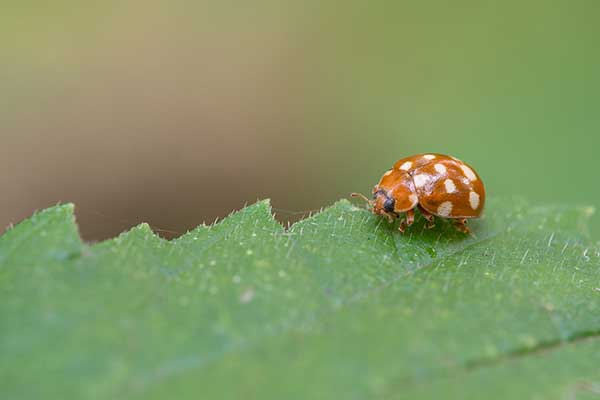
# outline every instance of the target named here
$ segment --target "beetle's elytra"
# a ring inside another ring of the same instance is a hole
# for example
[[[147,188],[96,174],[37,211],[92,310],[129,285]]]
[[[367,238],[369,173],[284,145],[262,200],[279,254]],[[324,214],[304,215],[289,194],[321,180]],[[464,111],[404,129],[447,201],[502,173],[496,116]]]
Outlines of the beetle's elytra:
[[[485,190],[482,180],[472,167],[453,157],[445,155],[432,153],[430,154],[421,154],[401,159],[395,163],[393,167],[384,174],[378,184],[374,187],[372,201],[361,194],[354,193],[351,195],[361,197],[367,201],[373,213],[384,216],[391,222],[405,213],[405,217],[398,228],[402,232],[414,222],[414,209],[418,207],[422,215],[428,221],[427,228],[433,228],[435,216],[454,220],[456,228],[468,234],[467,219],[481,217],[485,202]]]

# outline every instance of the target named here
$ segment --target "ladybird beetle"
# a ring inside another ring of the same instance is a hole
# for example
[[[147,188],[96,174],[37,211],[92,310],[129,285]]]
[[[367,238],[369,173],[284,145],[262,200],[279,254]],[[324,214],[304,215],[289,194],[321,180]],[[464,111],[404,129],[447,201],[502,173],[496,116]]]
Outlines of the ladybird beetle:
[[[367,201],[373,213],[385,216],[391,223],[403,213],[407,214],[399,226],[400,232],[404,232],[407,227],[412,225],[414,221],[414,210],[417,206],[427,222],[426,228],[434,228],[434,216],[453,219],[458,230],[465,233],[471,232],[466,224],[468,219],[480,217],[484,208],[485,198],[485,190],[482,180],[472,167],[453,157],[445,155],[432,153],[412,156],[397,161],[392,168],[385,172],[378,184],[374,187],[372,201],[362,194],[352,193],[352,197],[360,197]]]

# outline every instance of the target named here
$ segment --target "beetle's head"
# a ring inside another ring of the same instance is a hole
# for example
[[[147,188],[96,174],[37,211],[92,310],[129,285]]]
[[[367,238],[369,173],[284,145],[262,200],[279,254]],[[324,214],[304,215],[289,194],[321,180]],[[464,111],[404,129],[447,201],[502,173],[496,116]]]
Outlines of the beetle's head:
[[[373,213],[386,216],[390,220],[397,216],[395,212],[394,213],[395,202],[394,198],[390,196],[385,190],[376,188],[374,191],[373,198],[372,200],[361,194],[357,193],[352,193],[351,197],[357,197],[361,198],[367,202]]]

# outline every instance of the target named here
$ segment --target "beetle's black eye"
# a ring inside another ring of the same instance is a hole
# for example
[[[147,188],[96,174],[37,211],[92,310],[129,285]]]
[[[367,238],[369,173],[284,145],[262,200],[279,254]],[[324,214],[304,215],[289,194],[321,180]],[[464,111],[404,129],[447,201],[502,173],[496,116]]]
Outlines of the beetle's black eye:
[[[389,213],[394,212],[395,200],[392,198],[387,198],[383,206],[384,210]]]

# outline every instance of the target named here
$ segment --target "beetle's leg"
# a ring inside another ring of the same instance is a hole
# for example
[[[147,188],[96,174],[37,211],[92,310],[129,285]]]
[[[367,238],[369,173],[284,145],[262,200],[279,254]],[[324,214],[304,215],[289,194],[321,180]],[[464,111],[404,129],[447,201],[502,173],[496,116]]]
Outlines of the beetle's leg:
[[[395,217],[390,213],[385,213],[385,215],[389,223],[393,223],[395,221]]]
[[[414,209],[413,209],[406,211],[406,218],[402,220],[399,226],[399,232],[404,233],[407,227],[410,227],[414,222]]]
[[[414,222],[415,217],[414,210],[415,209],[411,209],[406,212],[406,222],[407,226],[411,226]]]
[[[419,209],[421,213],[422,217],[426,219],[428,223],[425,226],[426,229],[431,229],[436,226],[435,225],[435,220],[434,222],[435,217],[427,211],[420,205],[419,204]]]
[[[454,225],[457,230],[466,234],[470,234],[471,232],[467,225],[467,219],[465,218],[460,218],[462,219],[457,219],[455,220]]]

